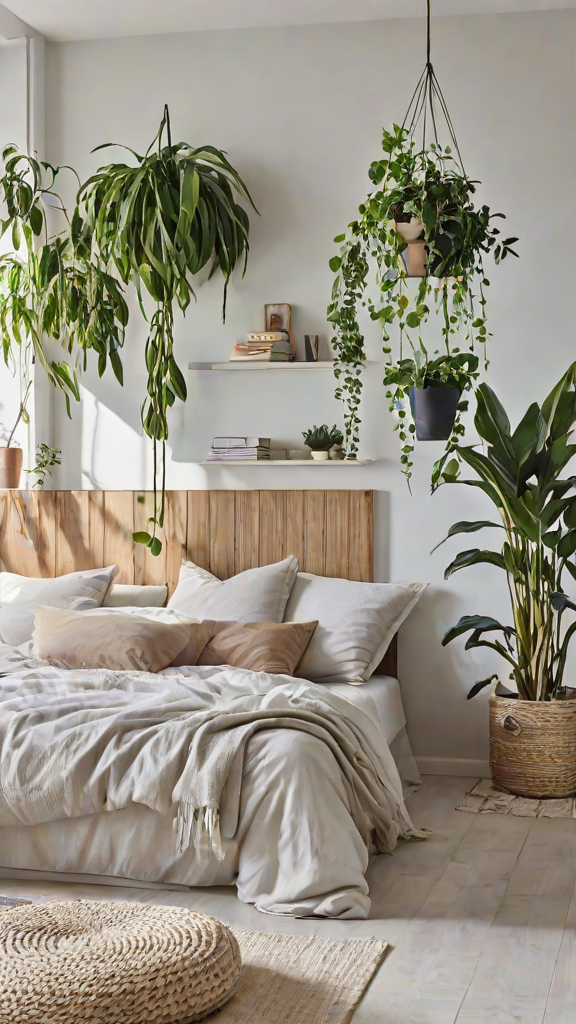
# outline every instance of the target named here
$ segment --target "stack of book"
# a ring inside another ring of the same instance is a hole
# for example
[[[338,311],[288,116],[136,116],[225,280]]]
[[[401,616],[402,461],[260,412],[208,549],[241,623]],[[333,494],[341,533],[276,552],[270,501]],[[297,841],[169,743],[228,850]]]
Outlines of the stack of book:
[[[256,361],[285,362],[292,361],[294,357],[288,332],[282,331],[275,332],[258,332],[247,334],[247,342],[235,344],[230,357],[230,361]]]
[[[215,437],[211,448],[206,458],[206,462],[255,461],[270,461],[270,438],[249,437]]]

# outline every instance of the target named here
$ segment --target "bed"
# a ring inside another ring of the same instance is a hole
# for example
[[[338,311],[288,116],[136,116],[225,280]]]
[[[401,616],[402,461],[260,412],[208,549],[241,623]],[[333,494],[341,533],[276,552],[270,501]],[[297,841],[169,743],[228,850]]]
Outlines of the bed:
[[[267,913],[366,918],[370,904],[365,875],[371,847],[354,826],[349,790],[327,745],[305,732],[268,728],[253,735],[245,749],[237,819],[233,835],[223,836],[221,857],[200,858],[192,845],[179,852],[174,843],[174,816],[137,803],[104,813],[88,813],[66,819],[0,828],[0,876],[12,877],[30,873],[93,881],[176,886],[236,884],[239,897]],[[119,583],[158,584],[167,581],[173,591],[182,559],[189,558],[223,578],[295,554],[305,573],[368,582],[372,579],[373,497],[370,491],[168,492],[166,539],[161,559],[132,544],[132,532],[145,524],[152,495],[132,492],[59,492],[8,494],[1,495],[0,568],[32,577],[50,577],[116,563]],[[384,765],[392,752],[406,791],[419,780],[408,742],[393,642],[380,669],[361,687],[338,682],[305,690],[308,699],[317,693],[359,730]],[[210,670],[181,670],[193,681]],[[281,678],[257,682],[266,693]]]

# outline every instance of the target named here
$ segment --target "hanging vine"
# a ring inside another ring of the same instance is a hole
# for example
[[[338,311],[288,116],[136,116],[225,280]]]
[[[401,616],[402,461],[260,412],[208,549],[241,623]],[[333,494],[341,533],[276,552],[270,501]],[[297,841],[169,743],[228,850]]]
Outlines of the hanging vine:
[[[428,20],[427,60],[402,123],[382,132],[383,157],[370,164],[369,177],[375,188],[359,208],[359,215],[335,241],[341,248],[329,265],[336,275],[327,317],[336,330],[332,341],[336,356],[336,376],[345,380],[335,393],[348,404],[345,447],[352,456],[357,452],[362,369],[366,360],[364,337],[358,323],[359,307],[365,305],[372,320],[380,325],[386,362],[384,382],[393,411],[398,414],[402,468],[409,479],[411,473],[414,427],[408,396],[409,388],[436,385],[470,390],[477,376],[478,358],[469,355],[482,352],[487,367],[486,342],[489,336],[486,320],[486,291],[489,285],[483,262],[488,253],[497,264],[514,251],[515,237],[503,238],[494,221],[504,215],[491,213],[488,205],[474,205],[477,184],[466,174],[451,118],[431,62],[431,10],[427,0]],[[422,335],[432,313],[439,315],[443,350],[429,352]],[[366,295],[370,268],[375,267],[376,298]],[[408,256],[416,251],[423,264],[415,269]],[[448,142],[441,144],[438,124],[443,123]],[[462,433],[459,414],[455,426],[456,438]],[[463,359],[462,347],[470,351]]]

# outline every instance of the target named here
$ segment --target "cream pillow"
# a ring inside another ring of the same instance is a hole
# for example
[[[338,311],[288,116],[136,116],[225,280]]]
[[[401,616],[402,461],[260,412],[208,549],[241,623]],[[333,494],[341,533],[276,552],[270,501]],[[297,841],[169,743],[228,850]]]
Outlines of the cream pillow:
[[[66,668],[129,670],[157,672],[166,667],[189,643],[193,624],[188,621],[165,621],[148,615],[120,614],[115,610],[98,609],[94,611],[79,612],[51,607],[41,606],[37,609],[35,621],[35,652],[37,657],[51,664]]]
[[[143,608],[164,607],[168,598],[168,585],[131,585],[113,584],[109,589],[103,603],[103,607],[138,607]]]
[[[299,573],[285,612],[285,622],[318,620],[318,626],[298,668],[296,675],[320,683],[343,682],[360,684],[368,680],[380,663],[393,637],[418,600],[425,586],[421,583],[399,583],[385,584],[365,583]]]
[[[281,562],[245,571],[223,582],[206,570],[190,562],[184,562],[181,568],[178,586],[169,601],[168,607],[180,611],[197,620],[212,619],[221,621],[232,620],[245,623],[252,622],[282,622],[287,602],[298,571],[298,563],[296,557],[290,556]]]
[[[32,639],[36,609],[39,604],[81,610],[100,607],[111,583],[119,568],[114,565],[106,568],[80,571],[53,578],[32,578],[8,572],[0,572],[0,641],[13,646],[19,646]]]
[[[317,626],[317,621],[309,622],[279,623],[253,623],[243,624],[236,622],[213,623],[212,635],[198,659],[199,665],[228,665],[254,671],[293,676]],[[209,626],[208,622],[202,624]]]

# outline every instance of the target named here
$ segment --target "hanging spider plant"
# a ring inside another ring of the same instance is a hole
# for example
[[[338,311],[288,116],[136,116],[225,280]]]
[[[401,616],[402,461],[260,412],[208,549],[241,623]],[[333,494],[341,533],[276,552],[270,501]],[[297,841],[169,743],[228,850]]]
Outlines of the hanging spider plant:
[[[148,376],[147,395],[141,409],[144,432],[153,439],[155,509],[150,521],[153,530],[134,533],[134,540],[147,546],[155,556],[163,549],[156,530],[163,527],[165,506],[165,447],[169,434],[168,411],[178,399],[184,402],[187,396],[186,382],[174,356],[174,314],[177,307],[184,313],[195,295],[191,279],[210,262],[211,275],[220,269],[224,277],[223,319],[225,318],[227,289],[231,274],[240,261],[247,267],[249,219],[237,198],[245,199],[255,209],[247,188],[222,151],[210,146],[195,147],[183,142],[172,144],[169,113],[166,106],[158,133],[145,155],[132,152],[134,163],[116,162],[103,167],[82,185],[78,194],[78,223],[86,226],[100,268],[111,274],[117,274],[125,285],[134,284],[148,329],[145,358]],[[151,297],[156,307],[149,321],[145,309],[143,290]],[[160,444],[161,486],[159,498],[157,491],[157,448]]]
[[[346,449],[357,452],[362,369],[366,359],[363,334],[358,321],[359,305],[367,305],[371,319],[380,325],[387,364],[384,382],[393,411],[398,409],[398,365],[414,379],[414,386],[434,387],[434,374],[425,375],[426,366],[442,359],[444,369],[449,372],[455,356],[452,374],[462,376],[461,349],[484,351],[488,333],[486,322],[486,290],[489,284],[484,267],[485,255],[491,255],[497,264],[512,252],[516,238],[502,238],[493,220],[504,215],[491,213],[488,206],[473,203],[477,185],[465,171],[454,128],[431,61],[431,12],[428,0],[428,58],[402,124],[382,133],[383,158],[373,162],[368,172],[375,189],[359,207],[359,216],[350,224],[347,233],[334,238],[341,250],[329,263],[336,276],[327,318],[334,326],[335,373],[339,380],[337,394],[348,404]],[[396,428],[400,434],[403,472],[410,478],[415,429],[410,403],[405,401]],[[429,352],[422,336],[434,309],[440,314],[443,351]],[[377,298],[365,297],[372,264],[376,271]],[[465,381],[464,391],[473,386],[475,374]],[[397,334],[397,358],[394,354],[392,333]],[[441,143],[441,125],[447,138],[447,145]]]
[[[32,368],[34,361],[43,368],[52,384],[63,392],[69,416],[71,399],[80,400],[75,363],[85,362],[87,350],[93,349],[98,353],[100,373],[104,372],[109,358],[117,376],[121,379],[121,364],[118,352],[123,343],[128,312],[119,283],[94,262],[78,214],[74,238],[64,205],[55,188],[61,169],[20,151],[15,144],[3,148],[0,172],[0,199],[4,215],[0,223],[0,238],[10,233],[13,249],[0,257],[0,336],[5,363],[19,376],[21,397],[18,421],[29,422],[28,403],[32,389]],[[72,362],[54,359],[44,343],[47,339],[57,343],[74,356]],[[48,208],[64,225],[54,235],[49,232]]]

